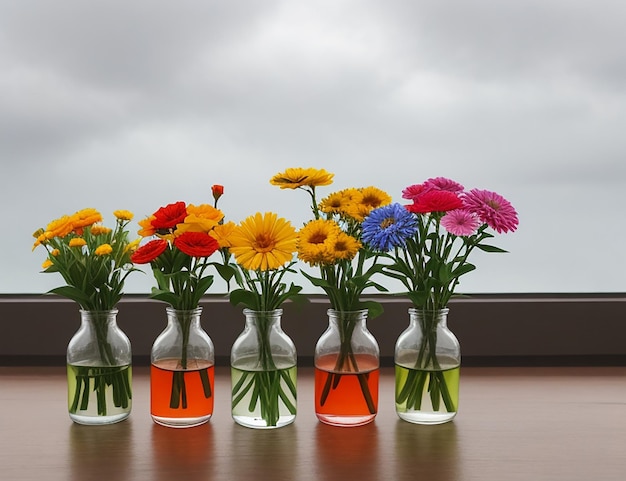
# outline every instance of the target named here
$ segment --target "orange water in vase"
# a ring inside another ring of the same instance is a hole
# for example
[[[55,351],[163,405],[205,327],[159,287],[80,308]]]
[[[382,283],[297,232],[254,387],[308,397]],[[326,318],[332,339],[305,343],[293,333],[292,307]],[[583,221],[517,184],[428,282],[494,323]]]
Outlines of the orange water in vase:
[[[150,391],[151,395],[151,414],[154,421],[160,424],[172,427],[189,427],[201,424],[209,420],[213,412],[214,404],[214,365],[207,361],[199,360],[190,360],[186,370],[181,369],[180,360],[164,359],[156,362],[151,365]]]
[[[327,424],[339,426],[358,426],[371,422],[376,415],[378,405],[379,365],[376,357],[365,355],[355,355],[359,368],[358,372],[336,371],[336,355],[321,356],[316,360],[315,377],[315,412],[319,420]]]

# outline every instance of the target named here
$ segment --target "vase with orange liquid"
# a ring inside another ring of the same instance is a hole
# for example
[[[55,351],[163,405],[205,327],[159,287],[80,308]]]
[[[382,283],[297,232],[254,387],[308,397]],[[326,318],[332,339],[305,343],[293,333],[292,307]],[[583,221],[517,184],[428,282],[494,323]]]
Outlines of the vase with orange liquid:
[[[152,419],[158,424],[170,427],[180,428],[196,426],[207,422],[213,414],[214,400],[214,346],[209,336],[203,329],[200,322],[202,307],[188,310],[177,310],[167,306],[166,310],[168,322],[167,326],[154,342],[151,352],[150,399]]]
[[[315,410],[317,418],[325,424],[346,427],[364,425],[374,420],[378,409],[379,361],[380,356],[377,342],[366,326],[368,310],[340,311],[328,309],[329,326],[316,343],[314,360],[315,366]]]

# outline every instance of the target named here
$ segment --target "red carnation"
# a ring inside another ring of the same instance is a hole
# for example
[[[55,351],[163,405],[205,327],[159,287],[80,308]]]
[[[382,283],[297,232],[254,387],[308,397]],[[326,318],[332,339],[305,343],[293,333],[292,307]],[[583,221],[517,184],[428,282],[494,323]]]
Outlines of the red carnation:
[[[423,214],[433,212],[446,212],[463,207],[463,203],[457,194],[449,191],[439,190],[431,190],[421,194],[418,198],[415,199],[413,205],[407,205],[406,208],[411,212],[419,214]]]
[[[156,230],[167,230],[175,228],[178,223],[183,223],[187,214],[186,206],[185,202],[180,201],[158,209],[154,214],[154,218],[151,223]]]
[[[165,251],[167,247],[167,241],[163,239],[155,239],[140,247],[131,255],[131,261],[136,264],[147,264],[151,262],[155,259]]]
[[[174,244],[179,250],[188,255],[194,257],[208,257],[220,248],[218,241],[205,232],[194,232],[188,231],[175,238]]]

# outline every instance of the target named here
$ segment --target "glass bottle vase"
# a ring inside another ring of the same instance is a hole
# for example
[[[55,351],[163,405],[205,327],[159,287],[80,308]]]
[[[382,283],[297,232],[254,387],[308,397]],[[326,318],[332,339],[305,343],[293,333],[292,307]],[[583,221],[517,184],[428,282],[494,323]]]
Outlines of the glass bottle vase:
[[[233,420],[240,425],[251,428],[264,429],[278,428],[290,424],[295,420],[297,407],[296,377],[297,371],[297,357],[295,345],[281,328],[282,309],[267,311],[256,311],[244,308],[245,324],[244,330],[235,341],[231,349],[232,411]]]
[[[329,326],[316,343],[314,359],[315,367],[315,410],[317,418],[325,424],[347,427],[364,425],[374,420],[378,409],[379,363],[379,348],[375,339],[366,327],[368,311],[364,310],[345,312],[328,309]]]
[[[418,424],[441,424],[452,420],[457,413],[459,397],[459,384],[461,359],[459,342],[447,326],[448,309],[428,310],[409,308],[410,322],[408,327],[399,337],[396,342],[394,357],[395,363],[395,402],[397,415],[403,420]]]
[[[70,341],[67,348],[68,408],[70,418],[78,424],[95,425],[116,423],[127,418],[131,412],[132,402],[132,392],[131,347],[129,339],[117,325],[117,309],[100,311],[80,310],[81,325]]]
[[[169,427],[180,428],[197,426],[207,422],[213,414],[214,402],[214,347],[211,339],[203,329],[200,322],[202,307],[188,310],[177,310],[167,306],[167,327],[154,341],[151,351],[150,402],[152,419],[158,424]]]

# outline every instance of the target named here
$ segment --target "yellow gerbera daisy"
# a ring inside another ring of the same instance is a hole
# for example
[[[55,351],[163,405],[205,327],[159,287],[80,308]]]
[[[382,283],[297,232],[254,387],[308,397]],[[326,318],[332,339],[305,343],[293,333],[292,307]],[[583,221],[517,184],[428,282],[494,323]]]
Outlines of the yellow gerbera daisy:
[[[111,254],[113,250],[111,245],[109,244],[102,244],[95,249],[94,254],[100,256]]]
[[[297,234],[295,229],[290,222],[283,218],[278,218],[277,214],[270,212],[264,214],[258,213],[247,218],[238,225],[229,236],[231,246],[229,250],[235,257],[236,262],[245,269],[252,270],[265,270],[277,269],[291,260],[296,249]]]
[[[324,169],[306,168],[287,168],[284,172],[277,174],[270,179],[270,183],[283,189],[289,188],[294,189],[304,186],[314,187],[319,186],[330,185],[333,181],[334,174],[328,172]]]
[[[230,236],[236,227],[236,224],[232,221],[225,223],[216,225],[208,234],[217,240],[221,248],[227,248],[231,247]]]
[[[322,200],[319,205],[320,211],[329,214],[345,215],[354,210],[356,205],[361,202],[362,196],[358,190],[353,188],[348,188],[331,194]]]
[[[362,195],[361,203],[369,207],[370,210],[389,204],[393,201],[390,195],[378,188],[373,186],[363,188],[359,189]]]
[[[332,247],[340,234],[341,230],[335,222],[330,220],[319,219],[308,222],[299,232],[297,243],[298,257],[312,266],[323,264],[330,264],[334,262],[334,256],[332,252]]]

